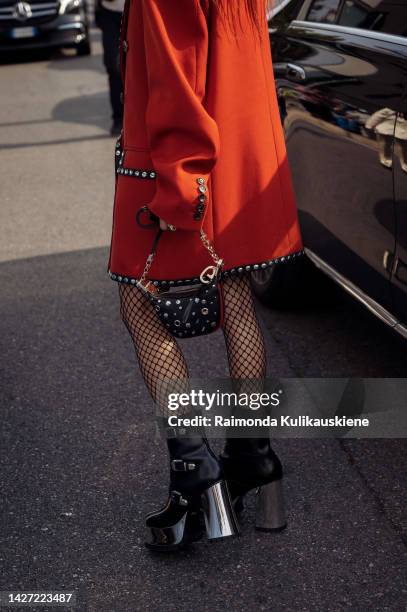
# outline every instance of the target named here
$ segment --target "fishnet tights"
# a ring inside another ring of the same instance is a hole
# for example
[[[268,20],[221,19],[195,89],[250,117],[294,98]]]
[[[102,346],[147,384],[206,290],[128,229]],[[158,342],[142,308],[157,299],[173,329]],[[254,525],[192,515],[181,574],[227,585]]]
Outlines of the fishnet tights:
[[[188,391],[188,369],[185,359],[177,341],[167,330],[156,314],[152,305],[142,291],[134,286],[119,284],[120,306],[120,313],[133,341],[142,376],[154,401],[164,417],[169,414],[167,405],[168,381],[171,380],[171,392],[181,393]],[[263,338],[257,319],[249,280],[247,276],[237,279],[227,279],[223,283],[225,318],[223,328],[227,351],[230,374],[237,393],[261,392],[266,372],[266,358]],[[182,410],[177,410],[178,415],[182,414]]]
[[[119,284],[120,306],[120,313],[133,341],[141,372],[147,387],[156,405],[164,416],[171,414],[167,407],[168,383],[171,387],[170,391],[176,393],[188,392],[188,368],[182,352],[176,340],[167,330],[158,317],[152,305],[143,291],[134,286]],[[182,409],[177,409],[177,415],[182,415]]]
[[[223,282],[224,310],[225,315],[223,329],[226,345],[230,374],[236,393],[260,393],[263,389],[266,372],[266,354],[264,340],[255,309],[252,291],[248,275],[238,279],[227,279]]]

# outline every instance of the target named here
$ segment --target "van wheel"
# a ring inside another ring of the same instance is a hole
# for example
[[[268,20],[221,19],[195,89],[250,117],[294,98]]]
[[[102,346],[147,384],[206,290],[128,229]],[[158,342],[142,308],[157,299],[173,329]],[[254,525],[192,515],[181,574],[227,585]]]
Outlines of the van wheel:
[[[77,45],[77,55],[80,56],[87,56],[91,55],[91,47],[88,38],[87,38]]]

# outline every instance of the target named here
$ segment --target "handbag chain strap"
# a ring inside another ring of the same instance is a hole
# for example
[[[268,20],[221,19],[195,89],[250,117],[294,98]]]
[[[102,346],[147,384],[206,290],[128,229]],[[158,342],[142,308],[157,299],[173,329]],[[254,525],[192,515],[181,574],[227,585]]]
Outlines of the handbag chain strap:
[[[200,279],[202,283],[207,284],[211,282],[218,274],[220,269],[224,263],[223,259],[218,256],[203,229],[200,229],[200,238],[203,244],[210,254],[213,260],[215,265],[208,266],[200,273]],[[163,230],[159,229],[159,230],[154,240],[152,248],[147,258],[142,275],[136,285],[145,291],[150,292],[149,286],[151,282],[146,279],[153,262],[158,242],[162,234]]]

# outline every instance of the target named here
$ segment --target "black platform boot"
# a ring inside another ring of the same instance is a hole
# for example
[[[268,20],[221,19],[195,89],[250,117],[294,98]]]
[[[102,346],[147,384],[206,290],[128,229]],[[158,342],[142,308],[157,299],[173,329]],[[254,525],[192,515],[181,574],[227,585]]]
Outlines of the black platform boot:
[[[211,450],[206,439],[202,437],[183,437],[174,430],[178,437],[166,438],[170,459],[170,489],[167,504],[162,510],[147,515],[146,524],[151,533],[151,541],[146,543],[147,547],[154,551],[163,552],[175,550],[202,538],[205,532],[210,541],[237,535],[239,531],[238,525],[220,463]],[[200,520],[203,514],[204,521]]]
[[[260,531],[281,531],[286,527],[286,523],[282,487],[282,480],[283,472],[281,462],[273,450],[269,438],[229,438],[221,455],[220,460],[229,489],[235,511],[238,515],[243,509],[243,498],[251,489],[257,489],[257,506],[255,526]]]

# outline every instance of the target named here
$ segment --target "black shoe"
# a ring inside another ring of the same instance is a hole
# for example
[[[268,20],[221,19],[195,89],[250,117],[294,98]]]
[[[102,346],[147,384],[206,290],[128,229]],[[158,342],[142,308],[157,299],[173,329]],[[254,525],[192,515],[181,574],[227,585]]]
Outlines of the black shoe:
[[[202,437],[191,438],[183,437],[176,432],[178,437],[168,438],[167,442],[170,459],[170,487],[169,496],[166,506],[158,512],[150,513],[146,518],[146,524],[151,534],[151,541],[145,544],[153,551],[164,552],[176,550],[202,538],[205,532],[209,541],[238,535],[239,530],[226,483],[218,460],[211,450],[206,439]]]
[[[123,125],[122,120],[114,120],[111,126],[110,133],[111,136],[115,137],[120,135],[122,130]]]
[[[257,489],[256,529],[263,531],[281,531],[286,527],[286,523],[282,487],[283,472],[281,462],[272,448],[268,438],[229,438],[221,455],[220,462],[227,482],[235,511],[239,515],[243,509],[243,498],[250,490]]]

